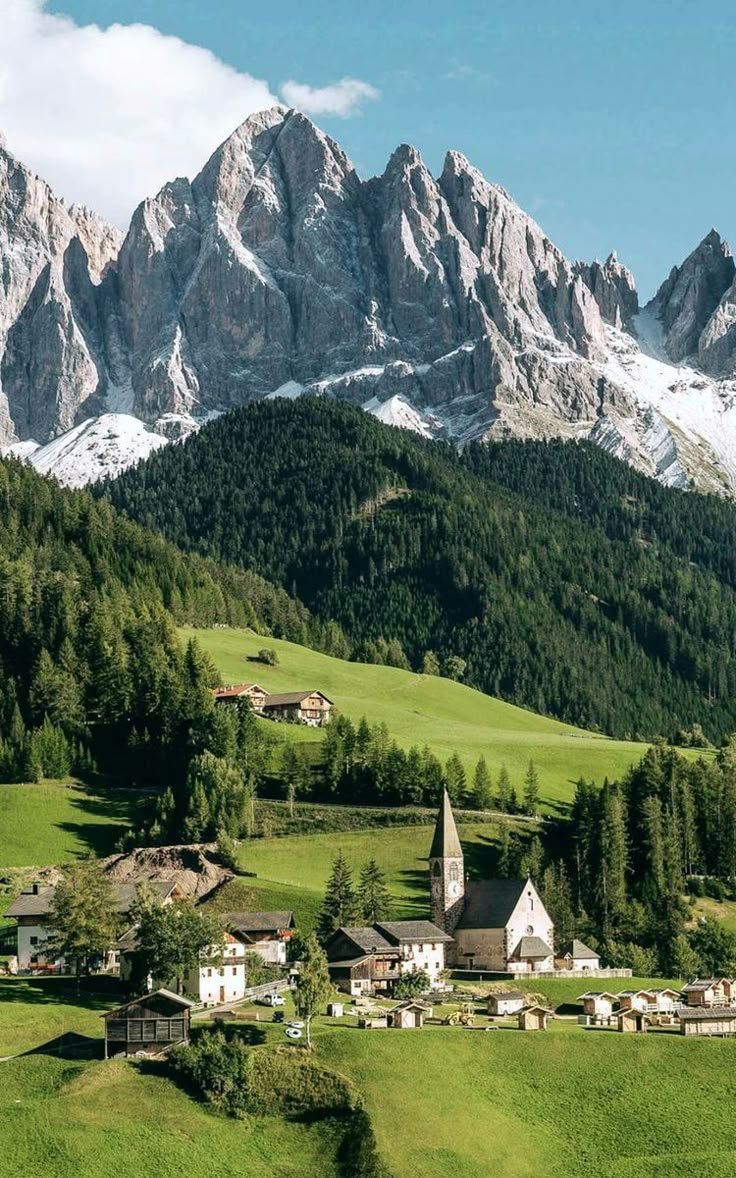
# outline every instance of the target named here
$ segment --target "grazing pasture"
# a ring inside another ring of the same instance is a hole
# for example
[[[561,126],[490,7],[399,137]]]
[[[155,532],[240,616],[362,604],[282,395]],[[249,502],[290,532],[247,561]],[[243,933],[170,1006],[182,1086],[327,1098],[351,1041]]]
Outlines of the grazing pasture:
[[[357,722],[364,714],[371,723],[385,722],[392,736],[404,747],[428,745],[443,761],[457,749],[469,774],[483,753],[494,776],[504,762],[518,791],[530,758],[538,765],[543,800],[551,810],[571,800],[577,778],[616,778],[642,756],[647,746],[636,742],[615,741],[528,711],[444,678],[415,674],[395,668],[353,663],[331,657],[288,642],[271,639],[245,631],[221,628],[180,631],[185,639],[194,635],[216,664],[226,682],[256,681],[270,692],[318,688],[333,700],[341,712]],[[253,660],[263,646],[275,648],[279,663],[272,667]],[[296,729],[294,738],[312,741],[319,738],[319,731]]]

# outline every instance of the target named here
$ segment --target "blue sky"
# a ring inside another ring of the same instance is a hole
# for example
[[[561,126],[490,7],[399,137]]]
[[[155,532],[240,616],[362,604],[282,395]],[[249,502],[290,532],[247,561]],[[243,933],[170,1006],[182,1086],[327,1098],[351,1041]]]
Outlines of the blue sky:
[[[218,0],[49,0],[43,11],[70,16],[78,25],[141,22],[211,51],[227,64],[265,82],[274,94],[287,79],[318,88],[348,76],[378,89],[381,97],[364,101],[352,116],[316,115],[316,121],[339,140],[364,176],[380,171],[398,142],[413,142],[436,172],[448,147],[460,149],[490,178],[503,184],[570,257],[604,257],[612,248],[634,269],[640,291],[647,296],[713,225],[726,237],[736,237],[736,53],[736,16],[732,0],[576,0],[529,0],[519,3],[471,0],[375,0],[366,6],[328,0],[318,2]]]

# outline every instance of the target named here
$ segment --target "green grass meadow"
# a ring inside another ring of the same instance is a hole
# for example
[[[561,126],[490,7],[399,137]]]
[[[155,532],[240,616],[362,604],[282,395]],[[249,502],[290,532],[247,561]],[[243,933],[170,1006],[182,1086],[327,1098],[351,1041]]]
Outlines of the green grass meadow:
[[[119,837],[129,826],[136,807],[141,803],[142,794],[127,790],[106,790],[90,788],[74,783],[45,781],[31,784],[0,784],[0,867],[40,866],[57,863],[91,853],[100,856],[111,854]]]
[[[647,750],[645,744],[611,740],[514,706],[447,679],[411,673],[394,668],[353,663],[330,657],[294,644],[236,630],[219,628],[207,630],[181,630],[183,638],[194,636],[213,659],[226,682],[256,681],[271,692],[317,688],[333,700],[341,712],[357,722],[364,714],[371,723],[385,722],[390,732],[403,747],[428,745],[443,761],[456,749],[470,774],[481,752],[495,774],[504,762],[519,790],[530,758],[538,765],[543,800],[550,805],[571,801],[576,780],[581,776],[602,782],[604,777],[617,778]],[[275,648],[280,662],[275,668],[251,660],[263,646]],[[297,729],[299,739],[319,740],[319,732]]]

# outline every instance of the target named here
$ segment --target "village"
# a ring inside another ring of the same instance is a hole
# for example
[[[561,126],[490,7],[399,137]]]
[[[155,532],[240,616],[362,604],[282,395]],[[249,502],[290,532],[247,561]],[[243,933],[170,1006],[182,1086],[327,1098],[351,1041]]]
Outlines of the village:
[[[650,1030],[702,1037],[736,1036],[736,978],[697,978],[682,987],[588,988],[557,1009],[545,994],[545,982],[567,979],[626,978],[632,970],[606,968],[595,951],[577,939],[556,947],[554,927],[532,880],[467,880],[463,854],[449,797],[444,790],[428,855],[431,919],[377,921],[369,926],[339,926],[324,942],[323,949],[330,990],[317,1015],[365,1030],[455,1027],[466,1030],[546,1031],[552,1022],[587,1029],[641,1034]],[[292,911],[227,911],[218,913],[220,936],[176,984],[168,977],[142,976],[139,967],[139,928],[135,921],[141,883],[114,882],[115,906],[124,930],[94,964],[97,975],[113,980],[129,1000],[104,1013],[104,1056],[165,1056],[173,1046],[189,1042],[193,1025],[212,1025],[212,1020],[283,1024],[284,1037],[297,1044],[303,1039],[305,1020],[292,1017],[300,979],[299,931]],[[16,952],[9,963],[10,972],[21,977],[66,975],[75,965],[55,950],[51,922],[56,885],[37,881],[19,895],[5,915],[15,921]],[[145,879],[147,899],[163,908],[187,900],[187,886],[177,879]]]

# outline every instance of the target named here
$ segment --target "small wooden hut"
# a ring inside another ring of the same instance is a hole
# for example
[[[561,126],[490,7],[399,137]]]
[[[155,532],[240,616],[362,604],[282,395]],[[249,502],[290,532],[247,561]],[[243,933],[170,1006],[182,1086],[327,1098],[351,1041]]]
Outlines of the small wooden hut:
[[[627,1033],[637,1032],[642,1033],[646,1032],[649,1020],[647,1014],[642,1010],[631,1007],[618,1011],[615,1016],[617,1023],[617,1031]]]
[[[578,1001],[582,1002],[585,1014],[595,1018],[608,1017],[612,1014],[614,1005],[618,1000],[617,996],[609,992],[603,992],[589,991],[579,996]]]
[[[163,988],[134,1000],[105,1014],[105,1058],[119,1054],[156,1056],[175,1044],[188,1042],[190,1027],[190,1013],[194,1002]]]
[[[414,1000],[406,1000],[393,1007],[388,1013],[388,1022],[389,1026],[402,1029],[423,1027],[425,1018],[430,1017],[433,1009],[422,1001]]]
[[[728,1008],[701,1008],[699,1009],[681,1009],[680,1014],[680,1033],[689,1036],[697,1035],[704,1036],[736,1036],[736,1010]]]
[[[553,1011],[540,1005],[528,1005],[518,1012],[518,1025],[520,1030],[527,1031],[543,1031],[547,1029],[547,1022],[550,1017],[554,1017]]]
[[[501,1016],[511,1014],[517,1014],[525,1006],[525,995],[520,991],[503,991],[499,992],[490,992],[487,999],[488,1007],[488,1014],[492,1016]]]

